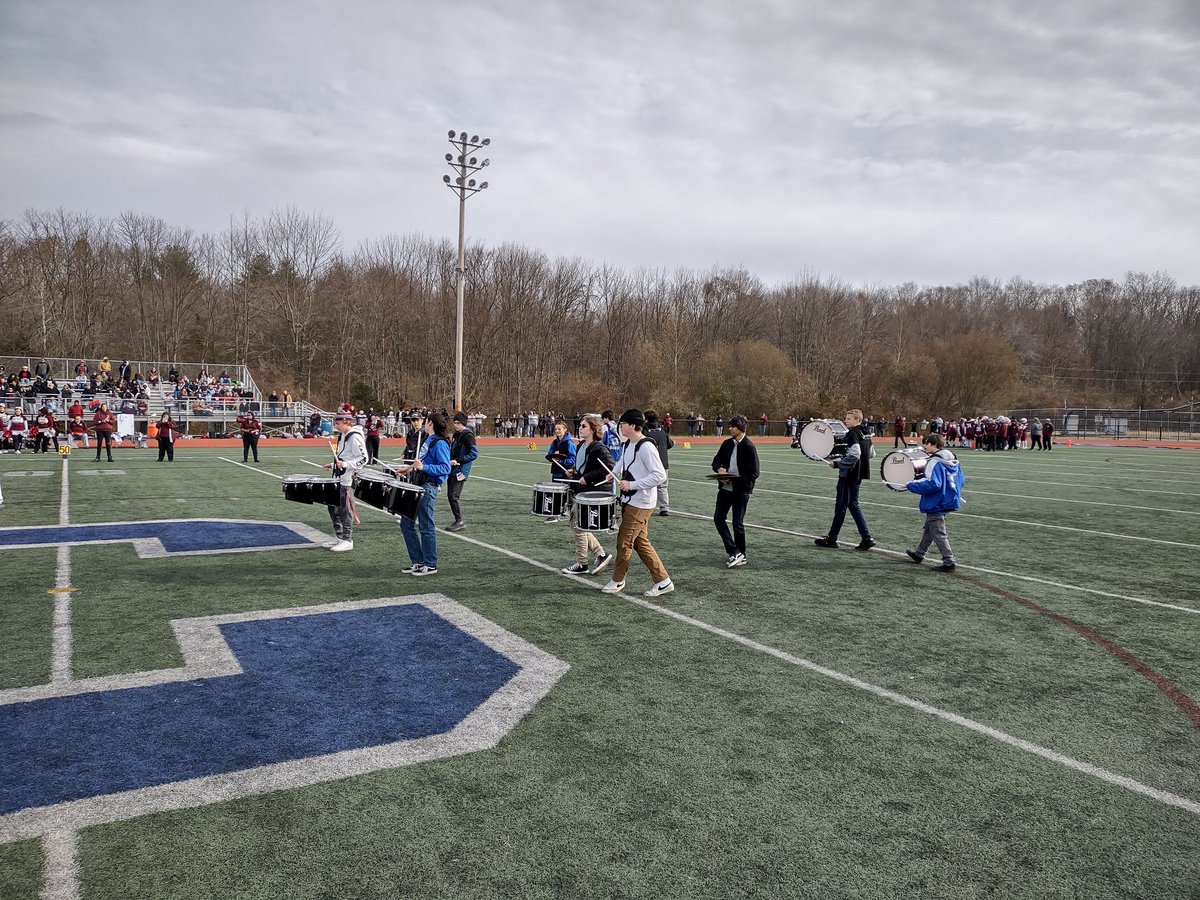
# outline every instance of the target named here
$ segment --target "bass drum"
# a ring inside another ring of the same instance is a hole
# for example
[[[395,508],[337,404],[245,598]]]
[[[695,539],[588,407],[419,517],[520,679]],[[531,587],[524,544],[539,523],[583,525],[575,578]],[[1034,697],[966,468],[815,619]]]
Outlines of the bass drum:
[[[804,455],[813,460],[822,461],[841,454],[835,453],[835,448],[844,451],[844,443],[838,441],[838,438],[848,433],[848,429],[841,422],[820,420],[812,420],[802,429],[797,443]]]
[[[907,482],[925,477],[924,473],[931,458],[925,451],[919,448],[907,448],[903,450],[895,450],[887,454],[882,461],[880,469],[881,479],[889,490],[904,493],[907,489]]]

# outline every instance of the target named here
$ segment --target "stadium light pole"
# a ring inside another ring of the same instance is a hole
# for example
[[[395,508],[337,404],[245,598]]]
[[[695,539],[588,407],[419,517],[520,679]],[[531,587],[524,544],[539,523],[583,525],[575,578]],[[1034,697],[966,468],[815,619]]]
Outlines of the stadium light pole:
[[[490,145],[490,138],[481,138],[477,135],[470,135],[465,131],[457,132],[451,129],[448,134],[449,142],[456,152],[445,154],[445,160],[455,175],[443,175],[443,182],[459,197],[458,268],[456,319],[455,385],[454,407],[456,412],[462,410],[462,377],[464,330],[465,242],[465,204],[467,199],[480,191],[488,188],[488,181],[478,182],[473,176],[491,163],[487,157],[481,160],[472,154]]]

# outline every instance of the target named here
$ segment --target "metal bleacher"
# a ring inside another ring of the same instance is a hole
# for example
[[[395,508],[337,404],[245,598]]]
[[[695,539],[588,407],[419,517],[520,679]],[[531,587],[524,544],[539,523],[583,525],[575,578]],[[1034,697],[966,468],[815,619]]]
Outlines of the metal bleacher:
[[[332,414],[304,400],[294,400],[288,405],[268,402],[246,366],[215,363],[176,363],[130,359],[129,363],[134,373],[148,375],[153,368],[159,371],[162,381],[156,386],[147,386],[145,401],[146,409],[137,414],[138,430],[145,433],[147,424],[158,419],[164,411],[170,411],[183,432],[193,437],[222,435],[237,431],[237,417],[244,411],[243,404],[249,404],[263,424],[263,436],[303,435],[313,414],[318,414],[326,421]],[[81,360],[45,357],[50,376],[56,383],[58,391],[52,393],[0,397],[0,401],[10,406],[20,401],[33,413],[49,400],[56,400],[61,414],[76,398],[86,404],[93,400],[106,401],[115,412],[121,402],[110,392],[81,392],[75,388],[75,368]],[[191,380],[205,370],[212,376],[224,371],[232,381],[239,384],[243,396],[231,399],[210,399],[201,404],[195,399],[173,399],[174,385],[166,380],[171,368]],[[33,373],[43,357],[0,356],[0,365],[5,367],[3,379],[27,366]],[[90,372],[97,371],[97,360],[84,360]],[[113,374],[119,371],[121,362],[111,360]],[[72,390],[69,399],[61,392],[65,386]]]

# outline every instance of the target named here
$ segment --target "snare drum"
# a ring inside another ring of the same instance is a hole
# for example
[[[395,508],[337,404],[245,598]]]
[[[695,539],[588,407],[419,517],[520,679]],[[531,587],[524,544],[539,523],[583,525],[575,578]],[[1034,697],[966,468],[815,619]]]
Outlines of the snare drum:
[[[834,421],[813,420],[802,429],[799,437],[798,444],[804,455],[813,460],[823,461],[840,454],[836,453],[836,449],[841,449],[844,454],[844,444],[836,439],[847,434],[848,430],[843,423]]]
[[[300,474],[285,476],[281,485],[285,499],[295,502],[335,506],[339,504],[338,487],[338,479]]]
[[[585,492],[575,495],[575,500],[573,525],[580,531],[609,531],[615,526],[616,497],[610,492]]]
[[[887,488],[895,492],[905,492],[907,483],[923,476],[929,457],[925,451],[919,448],[907,448],[903,450],[893,450],[884,457],[880,466],[881,479]]]
[[[533,488],[533,497],[531,509],[531,514],[543,518],[554,519],[561,518],[564,514],[567,506],[568,490],[566,483],[547,482],[535,484]]]
[[[365,504],[374,508],[384,510],[388,509],[395,486],[398,482],[393,478],[379,472],[368,470],[364,470],[357,473],[353,490],[354,497]]]
[[[386,510],[393,515],[402,516],[411,520],[416,521],[418,506],[424,492],[424,487],[401,481],[394,481]]]

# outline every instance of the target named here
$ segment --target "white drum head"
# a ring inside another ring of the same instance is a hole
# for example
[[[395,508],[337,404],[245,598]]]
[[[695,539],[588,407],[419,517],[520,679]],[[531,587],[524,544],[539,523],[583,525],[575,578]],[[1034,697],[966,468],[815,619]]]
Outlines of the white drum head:
[[[914,461],[918,459],[923,461],[929,457],[921,450],[912,451],[894,450],[885,456],[880,467],[881,479],[887,488],[896,492],[905,492],[907,483],[917,478],[917,467]]]
[[[803,454],[813,460],[824,460],[829,457],[833,450],[835,443],[834,432],[830,424],[819,420],[814,420],[806,425],[801,432],[799,442]]]

